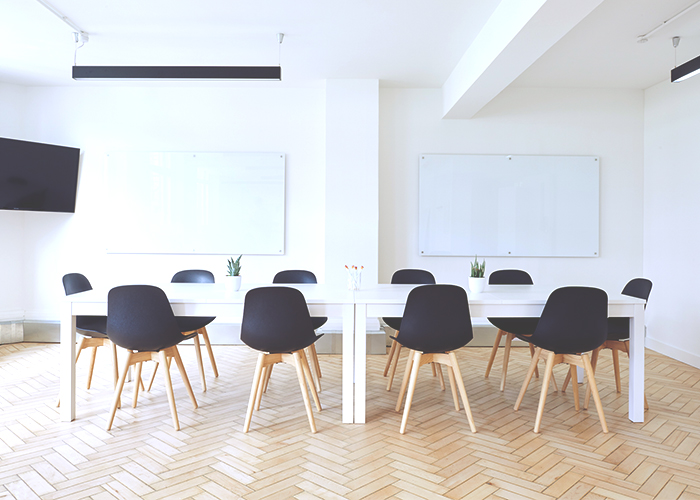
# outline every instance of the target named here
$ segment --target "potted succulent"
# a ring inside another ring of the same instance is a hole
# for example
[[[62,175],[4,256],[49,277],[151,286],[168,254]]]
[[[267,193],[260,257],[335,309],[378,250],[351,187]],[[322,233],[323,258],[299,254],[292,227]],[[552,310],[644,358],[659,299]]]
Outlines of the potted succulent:
[[[485,273],[485,260],[482,260],[482,264],[479,264],[476,255],[474,262],[470,263],[471,267],[471,271],[469,279],[469,290],[474,294],[480,293],[484,290],[486,282]]]
[[[232,257],[228,259],[227,266],[227,273],[225,278],[225,282],[227,291],[238,291],[241,286],[241,278],[240,274],[241,268],[241,263],[240,263],[242,255],[240,255],[235,261]]]

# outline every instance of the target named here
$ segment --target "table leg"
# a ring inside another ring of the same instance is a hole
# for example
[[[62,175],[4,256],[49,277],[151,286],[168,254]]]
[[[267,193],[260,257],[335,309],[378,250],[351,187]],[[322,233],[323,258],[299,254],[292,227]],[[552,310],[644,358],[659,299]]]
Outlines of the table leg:
[[[355,343],[354,350],[355,380],[354,423],[365,423],[366,385],[366,339],[367,309],[366,304],[355,304],[355,332],[354,336]]]
[[[629,379],[629,409],[628,407],[629,419],[633,422],[644,422],[644,376],[645,378],[644,353],[645,342],[644,335],[644,308],[643,304],[634,305],[635,309],[635,314],[630,320]]]
[[[346,304],[343,307],[342,360],[342,423],[354,423],[354,340],[355,318],[355,306],[352,304]]]
[[[72,315],[72,306],[70,302],[66,302],[62,308],[60,335],[60,399],[61,403],[60,416],[60,421],[71,421],[75,419],[76,407],[76,378],[75,365],[76,343],[76,317]]]

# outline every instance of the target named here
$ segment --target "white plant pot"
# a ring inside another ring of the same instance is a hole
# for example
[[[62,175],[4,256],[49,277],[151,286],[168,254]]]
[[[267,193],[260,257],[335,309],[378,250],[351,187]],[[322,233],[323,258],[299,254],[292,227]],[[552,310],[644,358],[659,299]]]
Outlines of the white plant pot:
[[[486,283],[486,277],[477,278],[473,277],[469,277],[469,289],[472,294],[478,294],[484,291]]]
[[[226,292],[232,292],[240,290],[241,284],[241,276],[225,276],[224,282],[226,287]]]

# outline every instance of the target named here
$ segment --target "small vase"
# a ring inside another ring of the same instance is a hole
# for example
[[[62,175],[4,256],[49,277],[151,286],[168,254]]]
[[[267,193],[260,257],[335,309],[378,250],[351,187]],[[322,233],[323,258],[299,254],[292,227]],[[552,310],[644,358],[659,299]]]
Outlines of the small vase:
[[[240,290],[241,284],[241,276],[226,276],[224,281],[226,288],[226,292],[232,292]]]
[[[486,284],[486,278],[482,277],[469,277],[469,289],[472,294],[477,294],[482,293],[484,289]]]

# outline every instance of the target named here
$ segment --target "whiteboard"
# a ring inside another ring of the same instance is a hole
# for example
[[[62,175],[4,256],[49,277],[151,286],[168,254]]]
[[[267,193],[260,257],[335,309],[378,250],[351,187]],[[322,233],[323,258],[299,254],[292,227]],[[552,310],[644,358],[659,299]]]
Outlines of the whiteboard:
[[[419,254],[425,256],[484,256],[595,257],[599,255],[599,158],[592,156],[465,155],[424,154],[420,156],[419,177]]]
[[[280,153],[195,152],[111,152],[107,154],[106,179],[108,190],[108,208],[107,253],[208,254],[270,254],[279,255],[284,253],[285,195],[285,155]]]

